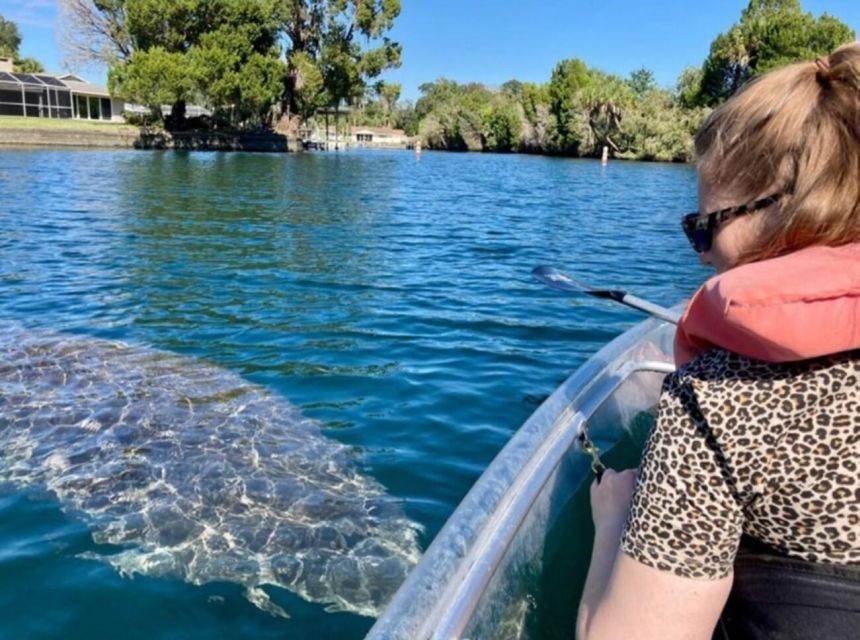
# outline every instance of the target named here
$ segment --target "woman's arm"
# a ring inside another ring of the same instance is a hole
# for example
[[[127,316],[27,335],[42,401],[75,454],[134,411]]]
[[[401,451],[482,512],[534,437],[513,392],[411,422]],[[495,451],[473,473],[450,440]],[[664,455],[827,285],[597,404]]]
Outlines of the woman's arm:
[[[580,640],[595,640],[634,637],[644,640],[677,638],[681,640],[710,639],[731,588],[732,576],[716,580],[686,578],[647,566],[620,551],[619,546],[637,477],[635,469],[618,473],[607,469],[601,483],[593,483],[591,490],[592,511],[595,527],[595,537],[591,563],[578,613],[577,636]]]
[[[731,589],[732,577],[713,580],[685,578],[649,567],[618,551],[616,543],[616,554],[600,561],[613,566],[604,591],[589,603],[583,598],[577,624],[577,639],[582,640],[597,640],[627,638],[642,640],[710,640]]]
[[[590,565],[579,607],[577,619],[577,638],[584,639],[594,613],[606,590],[619,550],[620,541],[635,485],[637,474],[636,470],[627,470],[619,473],[607,468],[600,483],[596,480],[592,483],[590,493],[595,534]]]

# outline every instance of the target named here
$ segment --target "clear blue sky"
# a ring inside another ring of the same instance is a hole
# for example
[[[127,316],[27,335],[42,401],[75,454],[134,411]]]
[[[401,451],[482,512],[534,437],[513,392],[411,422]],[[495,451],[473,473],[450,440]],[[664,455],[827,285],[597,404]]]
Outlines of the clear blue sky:
[[[701,64],[714,37],[737,20],[747,0],[540,0],[402,0],[403,9],[391,37],[404,44],[403,67],[386,75],[389,80],[402,83],[404,98],[417,98],[419,84],[444,76],[461,82],[478,81],[495,87],[509,79],[543,82],[549,78],[553,66],[562,58],[581,57],[591,66],[623,75],[644,65],[653,71],[659,84],[673,85],[680,71],[687,66]],[[61,70],[61,55],[55,37],[58,15],[57,0],[0,0],[0,15],[17,22],[23,36],[22,55],[37,57],[49,71]],[[860,33],[860,0],[802,0],[803,8],[818,15],[823,12],[832,13]],[[89,70],[84,75],[97,82],[104,82],[105,70]]]

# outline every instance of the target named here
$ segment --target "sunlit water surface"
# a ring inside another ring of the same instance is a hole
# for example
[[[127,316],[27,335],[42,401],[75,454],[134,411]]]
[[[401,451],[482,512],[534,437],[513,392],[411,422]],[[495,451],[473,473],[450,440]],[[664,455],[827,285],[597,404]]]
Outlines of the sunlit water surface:
[[[627,288],[669,306],[690,294],[706,275],[689,250],[677,224],[680,214],[695,207],[695,175],[688,166],[584,161],[517,156],[395,152],[277,155],[6,149],[0,155],[0,318],[26,327],[120,341],[201,359],[283,396],[322,425],[325,436],[351,447],[362,472],[380,482],[424,528],[419,541],[424,549],[487,464],[534,409],[586,357],[639,319],[635,312],[603,302],[560,295],[533,282],[528,273],[538,263],[563,267],[589,283]],[[282,589],[266,588],[271,598],[292,616],[287,620],[268,615],[245,600],[240,586],[222,581],[197,587],[180,581],[146,577],[123,578],[109,566],[80,556],[99,549],[86,525],[48,493],[5,486],[0,493],[0,638],[359,638],[372,626],[372,618],[329,612]]]

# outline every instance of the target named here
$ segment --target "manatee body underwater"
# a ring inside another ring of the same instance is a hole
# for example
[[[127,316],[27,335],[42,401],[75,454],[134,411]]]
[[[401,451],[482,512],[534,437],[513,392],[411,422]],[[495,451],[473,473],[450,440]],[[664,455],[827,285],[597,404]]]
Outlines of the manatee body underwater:
[[[293,405],[236,375],[196,359],[102,340],[30,330],[5,322],[0,325],[0,483],[52,493],[66,511],[84,519],[97,543],[120,545],[119,551],[87,556],[113,564],[122,573],[182,579],[194,584],[228,580],[245,586],[247,598],[271,614],[288,615],[259,588],[265,584],[281,587],[332,610],[376,616],[419,558],[418,525],[407,518],[399,502],[386,495],[382,485],[357,471],[347,447],[323,436],[315,422],[302,417]]]

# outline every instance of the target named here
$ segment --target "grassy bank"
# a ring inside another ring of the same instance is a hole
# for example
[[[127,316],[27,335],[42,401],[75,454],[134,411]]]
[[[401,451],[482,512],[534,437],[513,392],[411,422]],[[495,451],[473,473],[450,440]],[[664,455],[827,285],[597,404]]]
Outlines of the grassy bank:
[[[136,133],[140,130],[136,127],[121,123],[103,122],[95,122],[83,120],[38,118],[30,117],[0,116],[0,129],[27,129],[72,131],[85,133],[89,132],[118,133]]]

